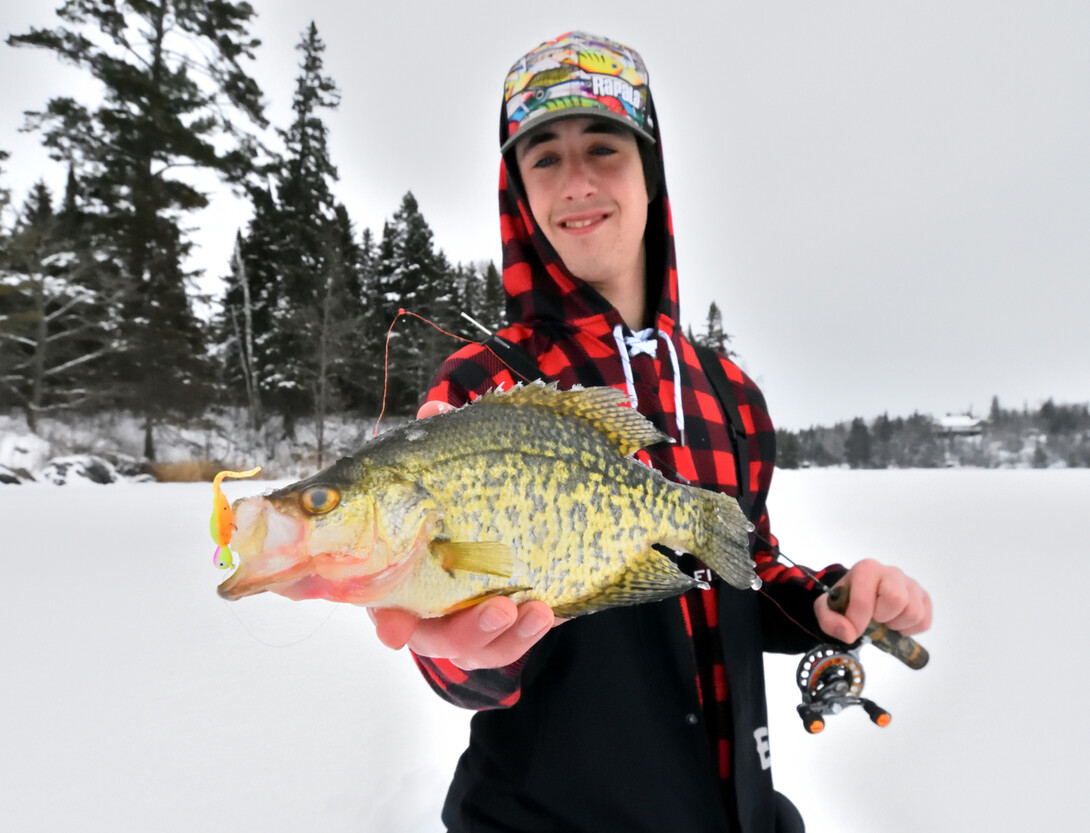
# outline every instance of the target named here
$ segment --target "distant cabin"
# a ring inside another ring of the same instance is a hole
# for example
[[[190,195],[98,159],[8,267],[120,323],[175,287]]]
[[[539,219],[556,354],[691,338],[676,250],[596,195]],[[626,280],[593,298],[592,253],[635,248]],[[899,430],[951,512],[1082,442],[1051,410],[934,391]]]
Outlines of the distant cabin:
[[[973,437],[980,436],[983,431],[983,420],[968,414],[948,414],[936,422],[936,430],[939,435],[945,437]]]

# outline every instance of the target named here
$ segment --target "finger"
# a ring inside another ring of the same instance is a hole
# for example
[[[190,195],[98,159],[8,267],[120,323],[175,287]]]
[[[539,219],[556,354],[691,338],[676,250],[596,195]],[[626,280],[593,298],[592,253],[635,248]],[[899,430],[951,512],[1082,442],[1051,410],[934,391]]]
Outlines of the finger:
[[[872,559],[865,559],[853,566],[838,584],[847,584],[850,588],[850,596],[848,606],[844,612],[845,617],[850,621],[855,632],[855,638],[862,634],[866,627],[874,618],[875,606],[880,580],[882,565]]]
[[[925,631],[930,628],[932,613],[930,596],[914,582],[910,583],[910,601],[902,613],[888,622],[888,626],[907,636],[914,635]],[[911,585],[915,585],[914,589]]]
[[[376,626],[376,633],[380,641],[388,647],[397,650],[403,647],[408,643],[420,620],[414,615],[406,611],[393,609],[374,610],[369,608],[368,613]]]
[[[519,606],[517,619],[495,638],[476,652],[455,658],[452,662],[465,670],[501,667],[511,664],[520,658],[553,627],[558,624],[550,607],[542,602],[531,601]]]
[[[499,597],[487,601],[466,610],[433,619],[426,619],[421,621],[408,644],[413,651],[423,656],[450,658],[470,656],[495,639],[514,624],[518,617],[518,609],[510,599]]]
[[[813,607],[818,624],[822,631],[835,639],[845,643],[852,643],[857,639],[860,633],[848,618],[832,610],[828,605],[826,593],[815,599]]]
[[[903,613],[910,603],[909,581],[902,571],[895,567],[886,566],[881,569],[874,601],[874,610],[872,614],[872,619],[880,623],[889,623]]]
[[[417,419],[423,419],[437,414],[456,409],[447,402],[436,400],[428,400],[418,410],[417,415]]]

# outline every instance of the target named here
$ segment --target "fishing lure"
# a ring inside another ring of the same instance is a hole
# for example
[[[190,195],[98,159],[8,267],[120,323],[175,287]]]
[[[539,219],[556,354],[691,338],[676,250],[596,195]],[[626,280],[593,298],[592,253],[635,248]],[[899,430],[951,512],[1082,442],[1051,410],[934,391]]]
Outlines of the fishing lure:
[[[244,472],[221,471],[213,479],[213,510],[210,522],[211,535],[217,546],[213,556],[213,564],[219,569],[229,569],[234,566],[233,556],[228,546],[235,528],[234,517],[229,503],[221,488],[222,480],[226,477],[238,479],[252,477],[262,471],[259,466]]]

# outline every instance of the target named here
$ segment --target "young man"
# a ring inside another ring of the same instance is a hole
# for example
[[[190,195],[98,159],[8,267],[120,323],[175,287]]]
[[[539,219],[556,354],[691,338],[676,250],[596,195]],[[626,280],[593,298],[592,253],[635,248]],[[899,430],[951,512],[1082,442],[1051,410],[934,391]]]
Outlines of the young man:
[[[657,122],[643,62],[633,49],[575,31],[543,44],[516,63],[506,80],[501,127],[501,229],[510,326],[501,333],[532,357],[542,374],[562,387],[612,385],[629,393],[633,406],[678,442],[643,459],[672,477],[736,495],[757,527],[752,546],[764,587],[760,593],[737,590],[709,575],[713,587],[662,602],[616,609],[558,624],[546,604],[497,598],[444,618],[421,621],[398,611],[375,611],[379,637],[390,647],[409,645],[430,685],[449,702],[479,710],[442,814],[449,831],[739,831],[767,833],[803,829],[796,810],[772,789],[762,663],[763,650],[802,652],[830,636],[852,643],[872,618],[912,635],[927,628],[931,613],[927,594],[898,570],[872,561],[821,571],[822,580],[852,586],[847,615],[834,614],[804,574],[778,564],[765,501],[773,469],[774,431],[759,390],[733,363],[720,359],[744,424],[745,467],[736,467],[725,414],[694,350],[681,333],[672,233]],[[476,344],[457,352],[440,369],[420,416],[464,403],[487,390],[521,381],[495,353]],[[684,570],[704,569],[690,555],[678,559]]]

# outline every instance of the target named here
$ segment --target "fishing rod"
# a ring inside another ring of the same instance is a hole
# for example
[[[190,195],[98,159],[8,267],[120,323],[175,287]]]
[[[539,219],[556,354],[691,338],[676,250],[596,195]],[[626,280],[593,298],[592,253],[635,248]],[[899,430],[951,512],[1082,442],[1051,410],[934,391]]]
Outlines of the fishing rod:
[[[892,721],[890,713],[871,700],[861,696],[865,680],[865,674],[859,656],[859,648],[868,643],[890,654],[912,669],[921,670],[929,661],[928,651],[911,637],[903,635],[884,624],[872,620],[852,647],[823,642],[805,653],[796,670],[796,682],[803,699],[796,708],[807,732],[815,734],[824,729],[826,716],[854,705],[861,706],[876,726],[885,727]],[[755,536],[771,547],[777,560],[801,572],[826,594],[829,608],[844,615],[850,600],[850,589],[846,586],[829,586],[809,569],[795,562],[762,536]]]

